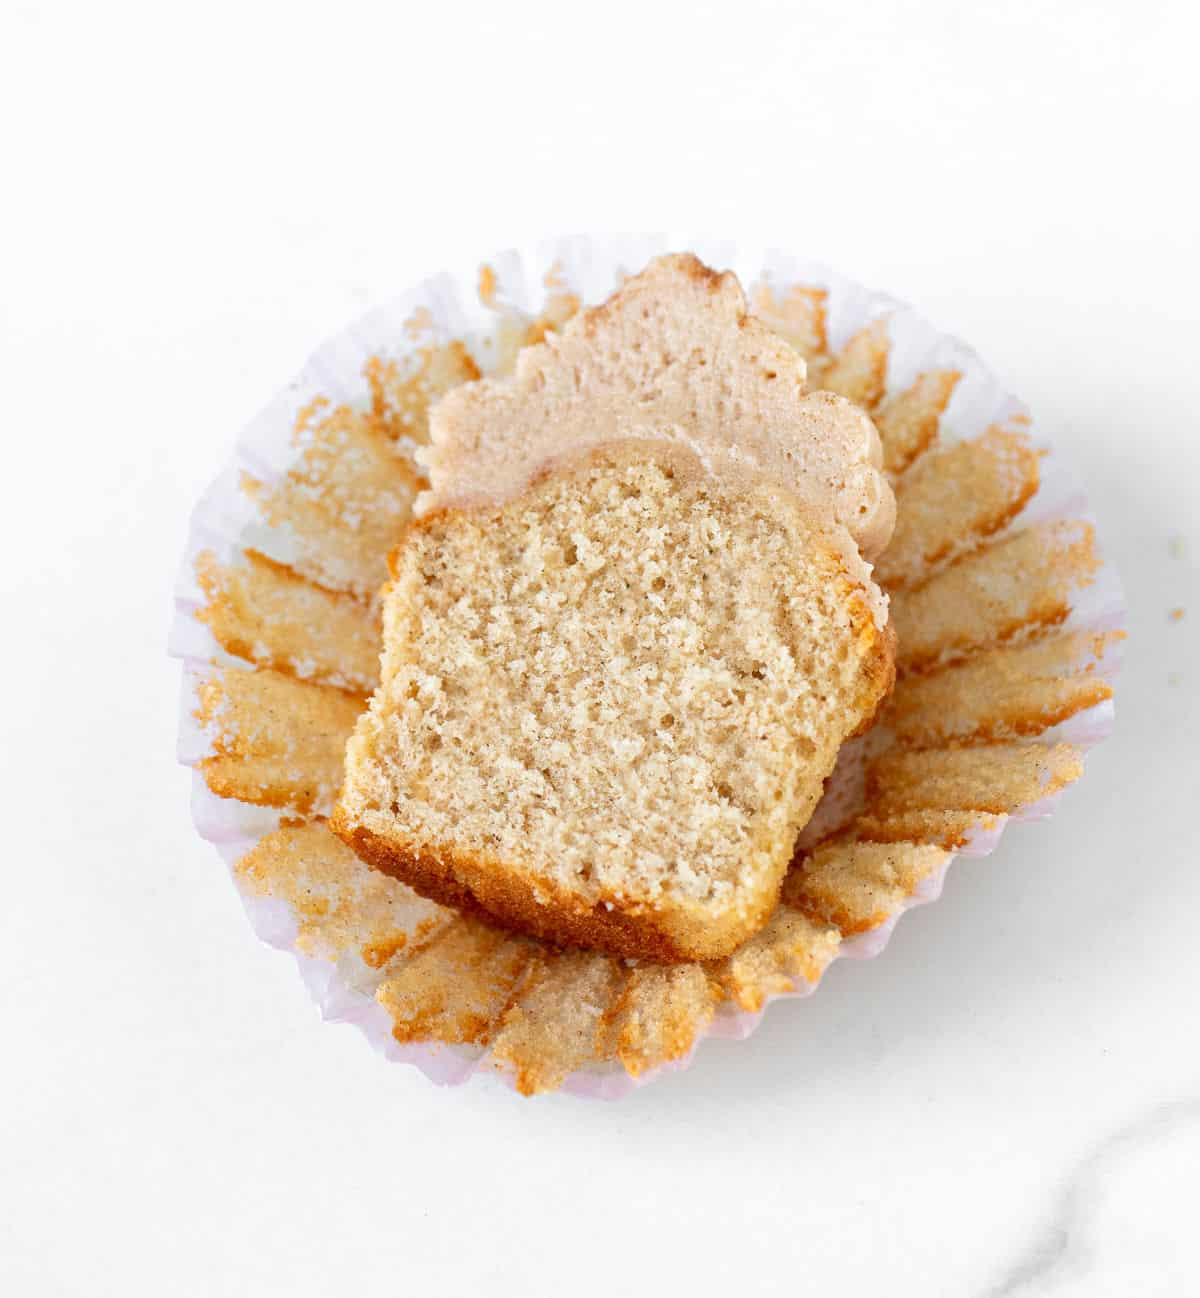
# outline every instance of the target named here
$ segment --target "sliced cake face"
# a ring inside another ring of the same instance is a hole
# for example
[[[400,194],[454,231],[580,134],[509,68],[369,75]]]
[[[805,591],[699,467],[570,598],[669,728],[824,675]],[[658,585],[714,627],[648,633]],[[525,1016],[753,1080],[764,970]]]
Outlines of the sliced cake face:
[[[864,569],[838,551],[795,497],[760,478],[710,475],[691,453],[659,443],[612,445],[540,480],[526,494],[501,505],[433,512],[412,526],[393,558],[393,580],[386,593],[383,681],[348,746],[345,785],[332,825],[362,856],[437,900],[486,911],[509,925],[554,940],[660,959],[720,957],[761,926],[774,907],[797,832],[811,815],[843,739],[867,720],[891,682],[891,647],[869,611]]]
[[[467,384],[448,394],[431,412],[431,445],[421,453],[432,483],[422,508],[516,493],[546,461],[618,438],[661,437],[688,444],[713,465],[727,459],[757,467],[805,499],[813,510],[844,526],[867,558],[886,546],[895,521],[894,498],[881,470],[882,456],[877,433],[869,418],[853,404],[829,392],[805,393],[806,363],[783,339],[747,313],[744,295],[732,273],[715,274],[690,254],[661,257],[598,307],[583,311],[543,343],[523,350],[512,378]]]

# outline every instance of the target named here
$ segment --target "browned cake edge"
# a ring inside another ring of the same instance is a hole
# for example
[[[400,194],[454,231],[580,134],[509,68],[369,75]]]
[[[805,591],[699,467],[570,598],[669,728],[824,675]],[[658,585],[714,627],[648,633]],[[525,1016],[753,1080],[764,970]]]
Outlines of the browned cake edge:
[[[890,699],[897,679],[898,641],[894,621],[889,615],[887,623],[874,637],[874,643],[869,652],[865,653],[861,663],[862,691],[856,704],[861,711],[861,719],[856,729],[847,733],[843,742],[867,733],[874,725],[881,712]],[[877,630],[870,612],[860,601],[853,606],[852,625],[859,643],[865,646]]]
[[[339,805],[329,821],[330,827],[361,859],[432,900],[483,917],[523,935],[535,936],[557,946],[601,949],[617,955],[665,963],[717,959],[730,954],[768,920],[778,904],[778,894],[788,862],[788,852],[781,852],[780,878],[775,888],[748,901],[745,909],[718,918],[661,900],[652,908],[620,898],[600,898],[590,904],[549,879],[528,880],[495,861],[446,846],[412,845],[348,822]]]

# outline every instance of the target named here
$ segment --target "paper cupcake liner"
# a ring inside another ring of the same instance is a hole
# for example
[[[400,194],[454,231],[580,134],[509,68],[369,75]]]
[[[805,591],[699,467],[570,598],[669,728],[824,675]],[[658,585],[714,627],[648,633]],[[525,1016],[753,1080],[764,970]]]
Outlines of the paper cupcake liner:
[[[250,548],[285,565],[296,561],[296,543],[286,527],[268,525],[241,486],[244,473],[270,484],[285,476],[299,453],[293,436],[299,413],[318,397],[359,408],[369,399],[363,371],[372,357],[402,361],[420,348],[461,340],[485,374],[495,366],[501,350],[497,327],[507,311],[537,317],[552,294],[573,294],[586,305],[601,301],[626,276],[666,249],[688,249],[716,267],[733,269],[745,287],[765,284],[780,297],[797,284],[826,291],[825,325],[830,352],[835,353],[870,322],[884,320],[889,343],[886,393],[901,392],[924,371],[953,368],[962,374],[940,419],[939,446],[976,438],[991,428],[1026,424],[1030,416],[969,347],[939,331],[902,303],[850,281],[822,265],[770,250],[685,236],[647,235],[602,240],[583,236],[487,259],[494,278],[488,306],[479,299],[477,266],[432,277],[394,301],[370,312],[319,348],[299,374],[242,432],[232,462],[201,497],[194,511],[176,586],[169,652],[184,662],[179,718],[178,760],[194,768],[212,751],[213,736],[197,721],[197,685],[221,667],[248,664],[224,649],[195,616],[206,600],[196,576],[196,558],[205,550],[229,564]],[[496,1067],[487,1047],[400,1043],[393,1037],[390,1017],[373,996],[372,976],[352,962],[320,959],[298,948],[299,916],[283,899],[242,894],[251,923],[260,939],[296,956],[303,978],[326,1020],[355,1024],[386,1058],[415,1065],[436,1083],[457,1084],[484,1068],[513,1082],[513,1073]],[[818,982],[795,978],[789,990],[772,990],[754,1013],[725,1001],[687,1055],[633,1077],[616,1063],[590,1065],[571,1072],[561,1089],[586,1097],[615,1098],[667,1072],[688,1066],[703,1036],[742,1038],[751,1034],[772,1001],[811,995]],[[994,851],[1007,824],[1052,814],[1059,793],[1011,809],[983,824],[883,924],[842,940],[836,955],[865,960],[879,956],[904,910],[936,900],[954,855],[978,857]],[[192,813],[196,829],[232,867],[266,834],[279,827],[284,812],[212,794],[198,769],[193,776]],[[1027,431],[1041,454],[1040,487],[1008,529],[1061,519],[1090,521],[1085,492],[1039,429],[1029,422]],[[1125,613],[1119,580],[1101,555],[1095,578],[1074,593],[1063,631],[1111,632],[1122,629]],[[1114,717],[1110,698],[1035,736],[1038,743],[1066,742],[1086,749],[1109,735]],[[1096,674],[1111,679],[1120,657],[1110,650],[1094,665]]]

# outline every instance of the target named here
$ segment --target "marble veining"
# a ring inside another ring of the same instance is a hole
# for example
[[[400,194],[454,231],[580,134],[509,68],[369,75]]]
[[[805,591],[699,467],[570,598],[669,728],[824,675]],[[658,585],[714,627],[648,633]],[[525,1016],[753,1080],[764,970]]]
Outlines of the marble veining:
[[[1070,1171],[1057,1195],[1052,1213],[1034,1240],[998,1283],[982,1292],[979,1298],[1011,1298],[1046,1293],[1068,1274],[1084,1275],[1094,1262],[1089,1245],[1089,1227],[1103,1186],[1133,1154],[1177,1135],[1183,1128],[1200,1122],[1200,1094],[1155,1105],[1091,1146]]]

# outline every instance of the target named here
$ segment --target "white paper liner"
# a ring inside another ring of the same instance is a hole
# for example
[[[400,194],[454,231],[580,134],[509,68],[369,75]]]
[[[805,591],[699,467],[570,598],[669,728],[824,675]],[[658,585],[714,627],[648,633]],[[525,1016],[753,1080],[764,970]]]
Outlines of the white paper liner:
[[[253,419],[238,439],[234,459],[196,503],[177,582],[168,651],[184,663],[179,722],[179,760],[194,767],[209,750],[209,739],[195,719],[196,685],[215,666],[242,663],[224,651],[194,615],[205,601],[195,576],[195,557],[206,549],[228,563],[249,547],[287,564],[296,552],[285,528],[267,526],[239,485],[244,472],[270,483],[285,473],[297,454],[292,435],[298,413],[317,396],[364,409],[369,397],[363,367],[373,356],[403,360],[428,344],[462,339],[485,374],[492,365],[497,314],[477,299],[478,262],[457,272],[435,275],[399,298],[368,313],[317,350],[294,380]],[[922,371],[952,367],[963,374],[940,421],[942,444],[978,437],[993,425],[1029,420],[1028,413],[966,344],[942,333],[903,303],[853,282],[822,265],[775,250],[687,235],[650,234],[598,238],[579,236],[486,257],[496,279],[495,306],[537,316],[548,297],[548,281],[592,305],[663,250],[691,250],[714,267],[733,269],[747,288],[765,281],[776,291],[795,285],[824,287],[829,350],[836,352],[864,325],[884,316],[890,341],[887,394],[902,390]],[[396,1042],[388,1015],[372,997],[381,975],[360,964],[355,968],[311,956],[297,949],[298,919],[286,902],[242,895],[251,924],[259,939],[296,956],[302,976],[325,1020],[355,1024],[385,1058],[414,1065],[439,1085],[456,1085],[483,1070],[514,1084],[512,1072],[495,1065],[484,1048]],[[280,812],[212,795],[198,771],[193,775],[192,812],[195,826],[231,867],[264,835],[280,825]],[[1049,816],[1060,794],[1001,815],[980,829],[881,926],[842,941],[834,958],[872,959],[883,951],[903,911],[936,900],[955,855],[982,857],[995,849],[1007,823]],[[1083,488],[1033,423],[1027,429],[1042,454],[1040,488],[1012,527],[1059,518],[1090,519]],[[1125,608],[1118,575],[1104,557],[1095,581],[1078,593],[1065,629],[1116,630],[1124,626]],[[692,1062],[696,1046],[686,1056],[632,1078],[618,1063],[592,1064],[570,1075],[561,1089],[584,1097],[612,1099]],[[1070,742],[1086,749],[1107,737],[1113,725],[1113,703],[1108,700],[1039,735],[1037,742]],[[753,1033],[771,1001],[809,996],[818,983],[797,979],[791,990],[773,994],[754,1014],[723,1003],[704,1036],[743,1038]],[[1119,667],[1119,653],[1110,649],[1095,670],[1110,679]]]

